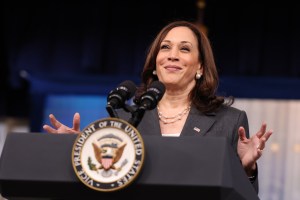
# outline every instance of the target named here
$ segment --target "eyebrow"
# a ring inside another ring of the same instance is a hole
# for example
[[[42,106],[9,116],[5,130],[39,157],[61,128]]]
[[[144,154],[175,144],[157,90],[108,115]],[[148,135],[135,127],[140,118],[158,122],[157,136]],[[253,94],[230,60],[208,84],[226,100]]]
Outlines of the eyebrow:
[[[187,41],[182,41],[179,43],[188,44],[189,44],[193,46],[191,42]],[[169,40],[163,40],[162,42],[173,43]]]

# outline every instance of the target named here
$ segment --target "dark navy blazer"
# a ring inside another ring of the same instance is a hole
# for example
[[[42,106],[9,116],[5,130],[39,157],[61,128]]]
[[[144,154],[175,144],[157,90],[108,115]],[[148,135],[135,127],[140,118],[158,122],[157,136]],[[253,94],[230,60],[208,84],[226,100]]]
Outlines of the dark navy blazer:
[[[219,110],[206,114],[204,114],[192,106],[187,118],[182,131],[179,137],[190,136],[196,136],[203,137],[218,136],[223,137],[227,137],[234,150],[237,154],[238,131],[238,127],[243,126],[246,131],[246,135],[249,139],[249,131],[248,120],[246,112],[233,107],[223,105]],[[137,128],[141,135],[161,135],[158,115],[157,108],[145,112],[143,118],[136,128]],[[118,110],[119,117],[123,119],[127,120],[131,117],[130,113],[125,113],[124,111]],[[257,175],[255,180],[252,184],[258,194],[258,180]]]

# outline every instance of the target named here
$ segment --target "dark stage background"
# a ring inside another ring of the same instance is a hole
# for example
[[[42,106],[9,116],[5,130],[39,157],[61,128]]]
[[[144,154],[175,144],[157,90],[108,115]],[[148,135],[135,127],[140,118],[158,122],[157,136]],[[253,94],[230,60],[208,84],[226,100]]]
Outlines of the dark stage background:
[[[219,92],[226,95],[233,95],[238,98],[255,98],[300,99],[300,20],[299,7],[287,2],[279,4],[251,1],[242,1],[238,2],[210,0],[206,2],[205,10],[199,7],[196,0],[176,1],[172,0],[130,1],[118,1],[103,0],[99,1],[81,1],[69,3],[65,1],[56,1],[30,2],[6,1],[2,3],[1,46],[1,78],[0,116],[24,117],[31,119],[31,131],[39,131],[45,108],[45,98],[51,94],[64,94],[105,95],[123,80],[130,79],[139,84],[139,78],[148,46],[159,30],[168,22],[180,19],[188,20],[205,26],[212,45],[221,78]]]

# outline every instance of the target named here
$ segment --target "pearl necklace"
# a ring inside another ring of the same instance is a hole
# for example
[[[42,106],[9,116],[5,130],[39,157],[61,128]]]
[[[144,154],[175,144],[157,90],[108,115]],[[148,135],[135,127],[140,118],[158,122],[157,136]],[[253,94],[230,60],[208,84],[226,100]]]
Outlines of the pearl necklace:
[[[188,106],[188,107],[179,113],[174,116],[168,117],[170,116],[164,116],[162,112],[161,113],[158,105],[157,107],[159,119],[160,120],[165,124],[169,124],[174,123],[177,121],[181,120],[183,116],[189,112],[191,108],[191,105]]]

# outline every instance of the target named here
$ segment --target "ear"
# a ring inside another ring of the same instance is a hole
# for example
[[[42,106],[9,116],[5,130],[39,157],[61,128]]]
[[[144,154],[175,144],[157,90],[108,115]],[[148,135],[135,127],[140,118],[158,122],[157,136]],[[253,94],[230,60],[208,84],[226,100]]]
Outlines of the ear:
[[[200,73],[202,76],[203,72],[203,67],[201,63],[200,62],[197,70],[197,73]]]

